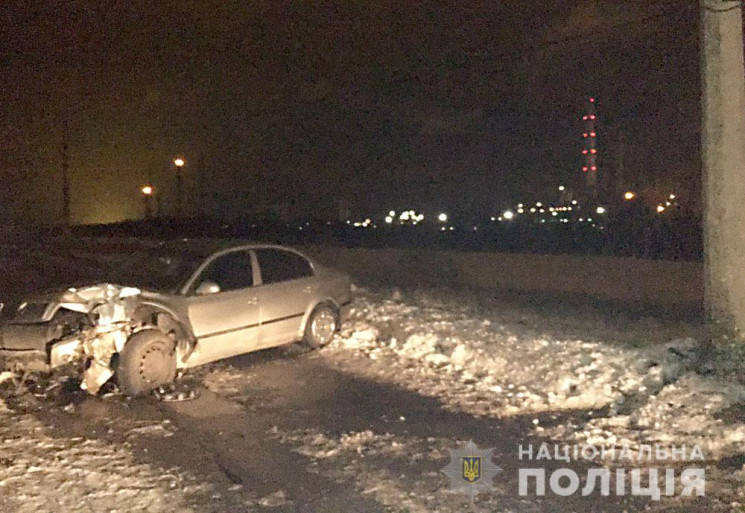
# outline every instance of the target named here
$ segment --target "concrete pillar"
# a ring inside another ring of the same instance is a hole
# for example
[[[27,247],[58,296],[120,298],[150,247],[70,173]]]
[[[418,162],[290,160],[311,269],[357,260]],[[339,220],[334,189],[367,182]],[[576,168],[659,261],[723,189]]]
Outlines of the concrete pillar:
[[[705,298],[708,315],[728,330],[745,331],[745,70],[743,62],[743,30],[741,1],[700,0],[701,16],[702,137],[702,153],[704,208],[705,276]]]

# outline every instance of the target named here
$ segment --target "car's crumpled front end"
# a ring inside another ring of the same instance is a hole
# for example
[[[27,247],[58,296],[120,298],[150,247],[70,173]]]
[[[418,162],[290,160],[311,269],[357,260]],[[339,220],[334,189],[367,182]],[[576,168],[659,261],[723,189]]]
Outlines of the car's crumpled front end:
[[[20,367],[31,370],[46,370],[77,363],[83,366],[81,387],[94,395],[113,375],[115,364],[111,359],[121,351],[136,326],[134,312],[139,304],[140,289],[106,283],[82,288],[70,288],[61,293],[38,296],[22,302],[13,313],[5,312],[6,321],[0,327],[0,354],[6,367]]]

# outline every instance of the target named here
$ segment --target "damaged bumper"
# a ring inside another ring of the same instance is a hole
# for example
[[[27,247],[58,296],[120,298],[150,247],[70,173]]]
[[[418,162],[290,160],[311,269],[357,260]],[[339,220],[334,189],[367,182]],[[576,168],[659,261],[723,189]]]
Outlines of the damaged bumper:
[[[49,370],[52,366],[50,341],[59,339],[61,335],[59,327],[48,323],[43,324],[8,324],[0,326],[0,363],[6,368],[15,368],[19,367],[32,370]]]
[[[68,289],[59,299],[59,308],[86,315],[89,322],[83,327],[72,330],[63,324],[54,322],[32,323],[11,323],[0,326],[0,358],[6,368],[21,368],[31,370],[49,370],[73,363],[84,364],[81,387],[94,395],[114,374],[112,363],[113,356],[121,351],[135,328],[132,321],[133,313],[140,291],[133,288],[104,284],[82,289]]]

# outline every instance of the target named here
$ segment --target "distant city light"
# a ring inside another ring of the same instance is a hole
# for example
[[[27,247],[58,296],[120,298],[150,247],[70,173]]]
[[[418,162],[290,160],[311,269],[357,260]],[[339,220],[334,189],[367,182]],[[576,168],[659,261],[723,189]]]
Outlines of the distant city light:
[[[388,215],[391,217],[395,217],[396,214],[395,211],[391,210]]]
[[[624,199],[628,201],[633,200],[636,196],[636,194],[635,193],[631,191],[628,191],[624,193]]]
[[[669,199],[671,200],[673,200],[677,197],[673,194],[670,194]]]
[[[142,187],[141,191],[144,195],[148,196],[153,194],[153,187],[149,185],[146,185]]]
[[[493,216],[491,217],[490,218],[491,221],[495,221],[497,219]]]
[[[521,209],[525,206],[521,203],[517,205],[518,209]]]
[[[385,217],[385,222],[388,224],[392,224],[393,222],[393,217],[389,215]]]
[[[540,202],[536,202],[536,207],[541,207],[542,205],[542,203]]]
[[[520,208],[516,211],[520,214],[523,214],[524,213],[524,209],[522,208]]]
[[[444,213],[440,213],[438,216],[438,220],[441,222],[445,222],[449,219],[448,218],[447,214]]]
[[[509,220],[513,219],[514,215],[514,214],[512,211],[508,210],[504,212],[502,216],[503,218]]]
[[[559,191],[564,191],[565,189],[566,188],[562,185],[561,184],[558,188]]]
[[[665,206],[661,205],[658,205],[656,210],[657,210],[658,213],[661,213],[665,211]]]
[[[174,161],[174,165],[177,167],[181,168],[182,167],[185,165],[185,162],[183,158],[176,158]]]
[[[600,206],[598,206],[595,213],[603,215],[606,211],[606,209],[604,207]]]
[[[536,211],[536,207],[535,209],[534,207],[530,209],[530,211],[531,213],[535,213]]]
[[[577,205],[577,200],[572,200],[571,203],[573,205]]]

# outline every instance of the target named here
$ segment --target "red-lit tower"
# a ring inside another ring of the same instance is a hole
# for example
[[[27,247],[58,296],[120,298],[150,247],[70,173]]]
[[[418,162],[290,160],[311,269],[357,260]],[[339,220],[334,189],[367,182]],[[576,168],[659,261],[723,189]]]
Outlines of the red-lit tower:
[[[582,150],[583,158],[582,170],[586,175],[586,182],[590,193],[595,195],[597,186],[597,174],[598,170],[597,161],[597,152],[596,107],[595,98],[590,97],[587,102],[582,118],[584,125]]]

